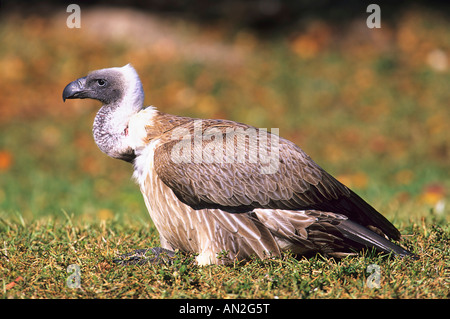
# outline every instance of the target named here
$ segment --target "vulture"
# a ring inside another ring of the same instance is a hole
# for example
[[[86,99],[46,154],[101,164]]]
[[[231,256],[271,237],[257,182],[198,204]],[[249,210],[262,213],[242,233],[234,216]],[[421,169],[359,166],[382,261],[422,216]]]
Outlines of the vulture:
[[[63,99],[94,99],[102,103],[93,123],[93,137],[100,150],[111,157],[129,162],[134,166],[133,176],[139,186],[151,218],[160,236],[161,247],[142,249],[121,257],[129,262],[156,261],[145,253],[174,255],[175,251],[194,254],[197,265],[223,264],[256,256],[260,258],[279,256],[284,250],[301,257],[316,254],[339,258],[356,254],[365,248],[402,257],[414,254],[392,242],[401,240],[400,232],[381,214],[359,196],[320,167],[298,146],[274,133],[245,124],[223,119],[199,119],[166,114],[152,106],[144,107],[144,92],[139,76],[131,64],[97,70],[68,84],[63,91]]]

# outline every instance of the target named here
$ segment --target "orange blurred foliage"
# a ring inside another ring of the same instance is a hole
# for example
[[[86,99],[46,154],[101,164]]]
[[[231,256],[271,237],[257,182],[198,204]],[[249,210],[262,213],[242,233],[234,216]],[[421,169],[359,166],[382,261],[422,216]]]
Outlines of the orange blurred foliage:
[[[434,206],[446,196],[446,191],[445,187],[441,184],[435,183],[425,186],[420,196],[420,201],[425,204],[433,205]]]
[[[304,33],[299,34],[293,39],[291,43],[291,47],[292,51],[302,58],[305,59],[313,58],[329,45],[330,40],[332,35],[330,26],[327,24],[319,22],[315,22],[310,25]]]
[[[102,159],[97,156],[93,156],[89,155],[90,156],[84,156],[80,158],[79,163],[79,168],[84,172],[92,176],[96,176],[100,174],[104,171],[104,167],[102,165]]]
[[[367,175],[365,173],[361,172],[355,172],[357,173],[338,175],[337,178],[338,180],[345,185],[350,188],[365,189],[368,185],[369,179]]]
[[[6,171],[10,169],[13,163],[13,158],[12,154],[8,151],[4,150],[0,150],[0,171]]]

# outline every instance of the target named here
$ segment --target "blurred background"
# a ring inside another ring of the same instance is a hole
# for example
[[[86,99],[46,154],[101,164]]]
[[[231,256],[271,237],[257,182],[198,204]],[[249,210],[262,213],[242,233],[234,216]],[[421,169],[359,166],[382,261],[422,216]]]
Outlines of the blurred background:
[[[66,84],[92,70],[132,63],[140,75],[146,94],[145,104],[173,114],[206,118],[226,118],[264,128],[279,128],[280,135],[298,144],[319,164],[400,226],[426,218],[438,222],[448,222],[449,210],[450,141],[449,134],[450,110],[450,40],[449,3],[445,1],[376,2],[381,7],[381,28],[368,29],[366,22],[368,1],[285,1],[281,0],[221,1],[153,0],[144,5],[137,1],[78,1],[81,11],[81,28],[69,28],[67,6],[75,1],[0,1],[0,218],[64,218],[66,213],[89,221],[123,218],[129,221],[150,222],[138,186],[131,180],[132,166],[109,158],[97,149],[90,130],[99,102],[89,100],[62,101],[62,91]]]

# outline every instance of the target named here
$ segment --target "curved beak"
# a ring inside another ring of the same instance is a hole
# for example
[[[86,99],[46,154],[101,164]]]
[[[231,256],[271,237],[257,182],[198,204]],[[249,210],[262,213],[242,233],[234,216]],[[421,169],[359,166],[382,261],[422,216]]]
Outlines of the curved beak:
[[[64,88],[62,96],[64,103],[66,99],[86,98],[85,94],[85,91],[86,77],[82,77],[70,83]]]

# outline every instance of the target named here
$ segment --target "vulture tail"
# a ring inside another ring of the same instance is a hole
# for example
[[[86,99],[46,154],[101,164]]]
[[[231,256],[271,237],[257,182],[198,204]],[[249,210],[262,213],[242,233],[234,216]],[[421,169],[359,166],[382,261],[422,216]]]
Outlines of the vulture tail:
[[[393,253],[401,257],[410,256],[416,257],[414,254],[395,244],[379,235],[360,225],[349,220],[345,220],[336,226],[345,238],[367,247],[375,247],[376,249],[386,253]]]

